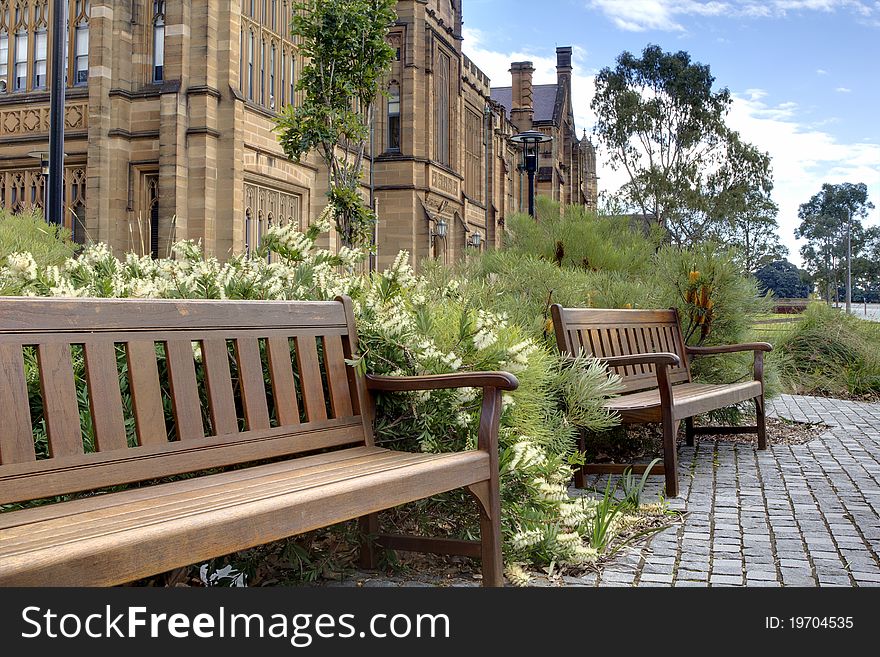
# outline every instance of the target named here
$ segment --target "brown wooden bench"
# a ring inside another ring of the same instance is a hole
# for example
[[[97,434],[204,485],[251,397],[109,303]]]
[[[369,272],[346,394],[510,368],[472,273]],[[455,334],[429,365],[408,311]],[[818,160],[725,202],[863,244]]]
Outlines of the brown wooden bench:
[[[684,343],[677,310],[616,310],[564,308],[557,303],[551,307],[558,348],[563,353],[574,355],[582,352],[600,359],[622,378],[623,392],[604,406],[617,413],[624,424],[661,423],[663,431],[663,463],[652,468],[652,474],[666,474],[666,496],[678,496],[676,437],[680,422],[685,420],[687,445],[693,445],[694,434],[732,434],[757,433],[759,449],[766,449],[766,438],[763,375],[763,354],[773,349],[767,342],[711,347],[690,347]],[[720,385],[693,383],[688,357],[737,352],[754,351],[753,381]],[[753,399],[756,407],[756,426],[738,427],[694,427],[692,417]],[[629,465],[615,464],[586,464],[576,472],[576,486],[583,487],[585,474],[602,473],[621,473]],[[635,465],[632,472],[645,472],[646,466]]]
[[[362,566],[374,566],[374,545],[481,557],[484,586],[502,586],[497,440],[502,391],[517,388],[515,376],[502,372],[405,377],[363,376],[345,362],[358,350],[351,301],[313,302],[156,301],[0,298],[0,505],[142,482],[120,490],[0,512],[0,585],[113,585],[138,579],[351,519],[360,518]],[[477,386],[483,393],[477,450],[445,454],[408,453],[376,447],[372,434],[373,393]],[[477,500],[481,518],[481,542],[378,535],[376,512],[465,486]],[[47,447],[34,440],[25,359],[38,359],[38,390],[48,435]],[[82,357],[87,382],[90,426],[82,432],[73,359]],[[200,476],[166,480],[187,472]],[[172,420],[166,421],[165,404],[170,404]]]

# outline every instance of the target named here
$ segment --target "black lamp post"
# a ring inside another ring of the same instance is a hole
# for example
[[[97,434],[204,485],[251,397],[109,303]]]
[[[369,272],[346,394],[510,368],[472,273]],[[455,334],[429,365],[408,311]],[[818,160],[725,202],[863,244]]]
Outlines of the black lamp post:
[[[48,197],[45,206],[48,222],[59,225],[63,224],[63,187],[64,165],[64,118],[65,96],[64,43],[66,43],[66,2],[62,0],[54,0],[53,7],[51,69],[52,73],[50,95],[50,131]]]
[[[552,137],[535,130],[531,130],[512,136],[511,141],[522,146],[523,158],[522,165],[522,169],[526,171],[528,175],[528,197],[529,213],[534,219],[536,216],[534,204],[535,196],[535,175],[538,169],[539,151],[539,144],[546,143],[552,141]]]

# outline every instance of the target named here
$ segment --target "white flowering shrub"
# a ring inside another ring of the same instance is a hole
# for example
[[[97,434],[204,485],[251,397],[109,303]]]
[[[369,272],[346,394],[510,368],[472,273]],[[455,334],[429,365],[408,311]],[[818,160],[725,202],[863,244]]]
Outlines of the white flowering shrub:
[[[175,245],[173,259],[154,260],[129,254],[118,260],[105,245],[92,245],[60,266],[38,267],[26,253],[10,254],[0,272],[0,287],[12,294],[27,295],[99,297],[324,300],[346,293],[354,299],[364,367],[372,373],[404,375],[504,369],[518,375],[520,388],[504,396],[499,440],[505,556],[511,581],[518,584],[528,580],[522,564],[587,564],[599,556],[586,539],[595,505],[588,499],[571,499],[567,493],[577,426],[600,431],[616,422],[602,407],[603,401],[617,390],[617,382],[597,363],[584,359],[564,363],[552,349],[531,339],[526,330],[491,308],[478,308],[461,292],[468,287],[453,279],[437,285],[414,275],[403,252],[386,271],[366,277],[351,272],[364,255],[347,248],[336,254],[314,248],[317,237],[329,228],[325,218],[302,233],[289,226],[271,228],[257,257],[237,256],[224,263],[203,256],[200,246],[189,241]],[[464,389],[385,395],[379,399],[376,432],[378,441],[411,450],[437,452],[476,447],[480,411],[480,391]],[[387,521],[400,526],[426,525],[425,530],[473,538],[479,530],[475,503],[462,492],[411,505]]]

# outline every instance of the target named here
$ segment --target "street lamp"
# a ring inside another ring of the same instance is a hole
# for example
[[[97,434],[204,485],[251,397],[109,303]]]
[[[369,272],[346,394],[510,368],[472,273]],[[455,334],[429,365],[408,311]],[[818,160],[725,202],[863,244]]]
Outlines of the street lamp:
[[[528,175],[528,193],[529,215],[536,219],[534,203],[535,195],[535,175],[538,169],[539,149],[539,145],[545,143],[552,141],[552,137],[535,130],[529,130],[511,137],[511,142],[521,145],[523,154],[522,169],[526,171]]]

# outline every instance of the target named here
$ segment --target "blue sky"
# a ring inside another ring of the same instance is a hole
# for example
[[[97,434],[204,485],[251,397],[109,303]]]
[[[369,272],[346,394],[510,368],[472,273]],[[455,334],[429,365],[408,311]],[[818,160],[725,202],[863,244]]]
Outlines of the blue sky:
[[[589,109],[595,72],[611,65],[624,49],[638,54],[649,42],[669,51],[687,50],[694,60],[710,66],[718,88],[727,87],[735,98],[727,123],[772,157],[775,183],[773,197],[780,206],[780,236],[794,262],[799,263],[798,243],[794,238],[798,206],[819,191],[822,183],[863,182],[869,185],[869,198],[880,207],[880,0],[547,0],[543,2],[516,0],[463,0],[465,51],[490,77],[494,86],[509,86],[509,62],[530,59],[536,64],[536,84],[555,81],[555,47],[570,45],[575,48],[574,102],[578,130],[591,129],[594,119]],[[600,149],[600,189],[615,189],[624,179],[604,164]],[[880,224],[880,210],[873,210],[867,224]]]

